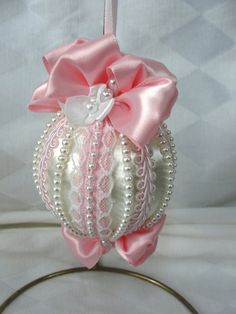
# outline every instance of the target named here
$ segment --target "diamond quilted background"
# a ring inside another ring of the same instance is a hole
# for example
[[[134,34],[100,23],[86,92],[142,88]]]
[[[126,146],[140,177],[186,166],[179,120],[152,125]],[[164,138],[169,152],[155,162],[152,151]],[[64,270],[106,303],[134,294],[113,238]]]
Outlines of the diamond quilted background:
[[[175,191],[170,207],[167,225],[160,240],[159,253],[139,270],[159,277],[184,293],[198,306],[202,313],[210,314],[230,314],[236,312],[235,293],[235,243],[236,169],[235,165],[236,155],[236,80],[236,0],[137,0],[119,0],[117,35],[121,48],[126,52],[157,59],[166,64],[179,80],[179,98],[171,116],[167,123],[175,137],[178,154],[178,167]],[[0,222],[33,221],[54,221],[53,217],[46,211],[35,190],[31,172],[31,163],[33,148],[51,114],[35,114],[28,112],[26,106],[34,88],[48,78],[40,57],[50,49],[79,37],[94,38],[102,33],[103,1],[91,0],[0,0],[0,93],[1,97],[0,132]],[[56,230],[50,230],[49,234],[41,237],[44,231],[34,232],[32,230],[25,233],[2,233],[0,239],[0,250],[5,253],[0,256],[0,293],[2,299],[17,287],[38,275],[64,267],[78,265],[70,256],[66,247]],[[34,305],[46,313],[52,313],[61,307],[53,308],[53,302],[59,303],[61,295],[52,292],[45,304],[33,294],[26,295],[19,304],[18,313],[26,313],[24,301],[28,304],[28,313],[35,313]],[[118,258],[114,252],[106,260],[115,265]],[[200,283],[207,278],[205,288]],[[225,290],[225,294],[220,290],[221,285]],[[89,281],[86,287],[89,292]],[[76,297],[72,293],[71,300]]]

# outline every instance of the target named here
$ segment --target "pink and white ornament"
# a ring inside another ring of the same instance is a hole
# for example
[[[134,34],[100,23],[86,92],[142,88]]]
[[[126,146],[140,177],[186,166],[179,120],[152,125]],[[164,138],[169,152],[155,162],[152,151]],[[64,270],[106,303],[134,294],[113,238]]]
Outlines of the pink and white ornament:
[[[82,264],[90,268],[96,264],[102,255],[114,247],[123,258],[133,265],[140,265],[155,249],[159,233],[165,220],[164,212],[172,192],[176,165],[175,146],[169,131],[163,121],[168,117],[177,97],[176,78],[164,65],[156,61],[142,58],[121,52],[114,34],[107,34],[93,40],[80,39],[52,51],[42,58],[49,75],[48,80],[36,89],[29,105],[30,110],[38,112],[57,112],[57,114],[47,126],[36,147],[33,163],[33,174],[37,188],[46,206],[62,223],[62,232],[72,252]]]

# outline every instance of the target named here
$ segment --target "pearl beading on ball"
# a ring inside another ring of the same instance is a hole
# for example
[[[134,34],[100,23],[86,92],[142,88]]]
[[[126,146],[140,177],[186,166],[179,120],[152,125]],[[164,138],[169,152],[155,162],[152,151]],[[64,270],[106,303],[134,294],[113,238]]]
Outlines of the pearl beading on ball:
[[[96,209],[94,205],[96,201],[94,195],[94,185],[96,182],[95,178],[96,176],[95,172],[96,172],[97,163],[98,155],[98,150],[100,145],[101,135],[101,130],[103,123],[101,122],[96,122],[93,130],[93,134],[91,140],[92,141],[88,159],[88,167],[87,172],[88,174],[87,179],[86,192],[86,196],[85,200],[87,213],[87,222],[86,220],[88,236],[93,237],[97,235],[96,224]]]
[[[123,234],[129,223],[133,206],[134,194],[132,180],[133,182],[133,177],[131,169],[132,169],[131,158],[131,152],[128,146],[128,142],[126,137],[122,134],[120,134],[121,143],[122,147],[122,158],[124,173],[125,173],[124,180],[125,188],[126,192],[124,198],[124,210],[123,217],[117,228],[117,229],[113,234],[111,238],[111,242],[116,240]]]
[[[50,124],[49,122],[44,130],[42,135],[41,135],[36,147],[33,160],[33,176],[35,180],[36,187],[44,202],[49,210],[52,210],[55,215],[53,201],[50,197],[48,193],[47,171],[48,169],[48,161],[52,155],[53,150],[59,143],[59,138],[64,131],[65,119],[63,114],[59,113],[54,117],[52,118]]]
[[[144,225],[145,228],[149,228],[153,226],[161,217],[165,210],[168,205],[168,203],[170,200],[170,195],[172,194],[173,188],[174,187],[173,183],[175,176],[176,171],[175,168],[177,167],[176,160],[177,160],[175,146],[173,137],[171,135],[171,131],[167,129],[167,125],[165,123],[160,127],[159,131],[158,135],[157,135],[160,142],[161,148],[160,150],[163,157],[168,163],[167,165],[169,169],[168,172],[168,180],[171,184],[168,184],[168,188],[164,196],[164,202],[162,202],[162,207],[150,217],[147,219]]]
[[[89,184],[86,188],[91,196],[86,197],[87,205],[86,209],[88,210],[86,220],[87,232],[81,231],[79,225],[75,222],[68,209],[64,207],[62,200],[63,193],[67,193],[62,186],[63,173],[67,166],[71,151],[70,146],[75,142],[70,140],[74,133],[73,129],[69,127],[63,114],[59,113],[47,126],[39,140],[35,149],[33,164],[33,174],[36,186],[39,191],[42,195],[43,200],[53,212],[71,232],[78,236],[87,237],[93,237],[97,235],[96,224],[97,223],[96,210],[94,206],[94,186]],[[114,241],[124,234],[134,231],[127,229],[134,213],[134,208],[136,201],[134,197],[134,188],[133,168],[138,166],[134,164],[130,154],[138,154],[133,149],[128,140],[124,135],[120,135],[120,141],[122,157],[121,161],[123,166],[124,174],[123,180],[125,189],[124,198],[124,208],[120,219],[115,229],[113,228],[112,235],[105,242]],[[147,218],[141,228],[149,228],[159,220],[167,207],[170,196],[172,194],[176,163],[176,154],[175,147],[171,133],[167,128],[165,123],[160,128],[157,137],[159,144],[161,154],[168,170],[168,181],[161,206],[159,210],[153,212],[149,218]],[[87,165],[88,179],[92,179],[96,172],[96,160],[99,148],[100,136],[99,124],[95,124],[97,129],[92,130],[93,137],[91,141],[91,147]],[[60,138],[60,154],[57,158],[56,169],[54,172],[53,189],[53,194],[49,195],[46,182],[47,168],[45,163],[52,157],[53,151],[59,144]],[[152,149],[149,146],[150,154]]]
[[[65,169],[67,165],[67,161],[69,156],[71,143],[71,139],[73,131],[72,127],[67,126],[66,131],[65,137],[63,138],[61,143],[60,154],[57,159],[56,170],[54,173],[53,189],[54,193],[53,195],[54,203],[54,207],[56,215],[61,221],[64,225],[67,228],[73,233],[80,236],[85,236],[74,224],[71,220],[67,215],[66,213],[67,213],[63,208],[61,193],[62,187],[63,174]]]

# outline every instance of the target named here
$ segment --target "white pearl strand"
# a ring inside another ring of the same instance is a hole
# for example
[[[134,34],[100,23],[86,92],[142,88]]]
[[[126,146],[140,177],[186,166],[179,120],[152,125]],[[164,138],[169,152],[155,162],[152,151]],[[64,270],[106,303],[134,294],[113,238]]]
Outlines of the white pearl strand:
[[[56,170],[54,173],[53,190],[54,208],[56,215],[61,221],[64,225],[67,228],[73,233],[80,236],[85,236],[74,224],[71,220],[71,218],[68,218],[66,213],[62,206],[61,189],[62,191],[62,179],[64,171],[66,167],[70,152],[71,139],[73,131],[73,127],[67,127],[66,133],[64,138],[62,140],[62,146],[60,150],[60,154],[57,159]]]
[[[168,161],[167,165],[169,169],[168,172],[168,180],[169,182],[167,190],[165,193],[164,200],[160,209],[150,217],[147,219],[144,225],[145,228],[149,228],[153,226],[161,217],[164,212],[165,212],[165,209],[168,205],[169,200],[170,202],[170,195],[172,194],[173,188],[174,187],[173,183],[175,176],[176,171],[175,169],[177,165],[176,162],[177,159],[176,154],[175,145],[173,142],[174,139],[171,135],[171,131],[167,129],[167,125],[164,123],[160,128],[159,130],[158,137],[160,139],[160,143],[161,147],[160,151],[163,156],[164,159]]]
[[[101,129],[104,123],[100,122],[96,122],[95,125],[95,129],[93,137],[92,135],[91,151],[89,152],[88,165],[88,174],[87,178],[86,191],[87,194],[85,198],[86,202],[86,207],[87,213],[86,218],[87,218],[86,222],[88,235],[91,237],[95,237],[97,234],[96,225],[96,221],[94,221],[96,218],[96,209],[94,206],[95,201],[94,192],[95,173],[97,165],[96,162],[98,155],[99,151],[98,150],[100,142],[101,134]]]
[[[54,125],[62,118],[64,117],[62,115],[59,111],[56,116],[52,118],[50,123],[48,123],[46,127],[43,131],[43,133],[40,137],[35,148],[34,154],[33,157],[33,169],[32,167],[33,172],[34,184],[35,182],[39,195],[43,194],[42,193],[40,187],[39,166],[41,159],[41,154],[43,150],[43,148],[48,138],[47,137],[47,136]],[[50,209],[46,203],[47,208],[50,210],[52,210],[55,215],[55,213],[53,207],[51,208]]]
[[[39,189],[39,168],[38,168],[40,160],[40,154],[42,151],[43,145],[47,139],[46,135],[47,135],[49,131],[52,126],[52,123],[48,123],[46,128],[44,129],[43,133],[40,137],[40,138],[37,142],[37,144],[34,151],[33,158],[33,169],[32,167],[33,173],[34,182],[36,185],[36,187],[38,191]],[[54,123],[58,120],[56,118],[52,118],[52,122]],[[40,195],[42,193],[39,191],[37,192],[39,192]]]
[[[131,152],[129,148],[128,147],[128,142],[126,137],[122,134],[120,134],[122,149],[123,168],[125,173],[124,179],[125,189],[126,191],[124,199],[125,205],[123,216],[121,221],[117,229],[112,236],[111,235],[110,241],[115,241],[123,234],[127,227],[130,221],[131,215],[131,207],[133,203],[134,198],[133,183],[133,176],[131,171],[132,167],[131,160]]]

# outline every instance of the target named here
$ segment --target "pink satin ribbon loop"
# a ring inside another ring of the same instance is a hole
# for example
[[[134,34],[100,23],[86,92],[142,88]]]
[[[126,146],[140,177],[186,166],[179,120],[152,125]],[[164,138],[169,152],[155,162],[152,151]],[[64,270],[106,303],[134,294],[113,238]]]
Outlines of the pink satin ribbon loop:
[[[69,246],[74,257],[80,261],[80,263],[90,269],[90,268],[94,267],[99,260],[103,254],[107,253],[110,249],[111,248],[107,249],[103,246],[101,244],[100,240],[97,238],[80,238],[73,235],[69,232],[70,231],[63,226],[62,227],[62,232]]]
[[[115,247],[118,253],[130,264],[134,266],[138,266],[144,262],[155,250],[157,245],[158,240],[158,236],[163,226],[165,219],[165,215],[163,215],[159,221],[159,222],[150,228],[136,231],[128,235],[123,236],[115,242]]]
[[[163,215],[159,221],[154,226],[149,229],[142,229],[121,237],[114,244],[116,249],[120,256],[131,264],[137,266],[141,264],[153,253],[156,248],[158,236],[163,226],[165,219],[165,215]],[[98,238],[85,238],[77,237],[70,233],[63,225],[62,230],[63,234],[73,254],[80,262],[82,264],[91,269],[98,262],[102,255],[108,252],[112,246],[108,247],[103,246]]]
[[[80,95],[88,95],[89,87],[99,84],[107,84],[111,79],[115,80],[114,92],[115,104],[110,112],[108,116],[115,129],[124,134],[138,146],[141,147],[148,143],[156,133],[161,123],[168,117],[177,97],[176,80],[175,76],[169,72],[167,68],[159,62],[152,60],[141,58],[128,54],[121,53],[118,44],[114,35],[110,34],[92,40],[80,39],[62,47],[56,49],[49,53],[43,58],[45,66],[49,74],[49,79],[38,88],[34,92],[32,99],[29,105],[29,109],[33,111],[40,112],[56,111],[60,110],[59,102],[65,102],[68,97]]]

